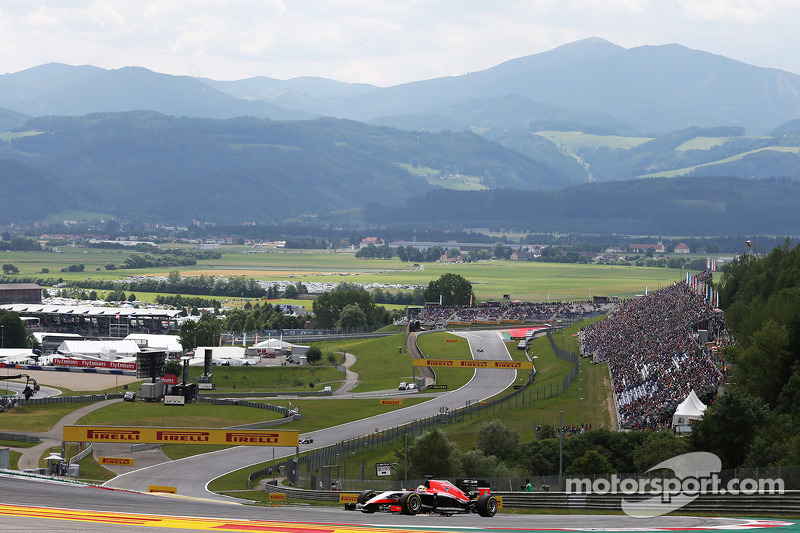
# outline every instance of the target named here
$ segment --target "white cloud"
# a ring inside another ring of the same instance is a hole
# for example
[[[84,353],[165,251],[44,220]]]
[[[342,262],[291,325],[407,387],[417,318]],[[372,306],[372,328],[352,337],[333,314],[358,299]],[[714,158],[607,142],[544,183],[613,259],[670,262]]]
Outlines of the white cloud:
[[[282,78],[309,75],[386,85],[483,69],[513,58],[540,52],[579,39],[598,36],[626,47],[675,42],[764,66],[775,66],[800,73],[800,45],[792,26],[800,17],[800,3],[792,0],[496,0],[490,3],[483,0],[230,0],[222,3],[217,0],[4,0],[0,8],[0,46],[4,53],[4,70],[12,72],[51,61],[115,68],[133,64],[166,73],[199,75],[220,79],[235,79],[261,75]]]

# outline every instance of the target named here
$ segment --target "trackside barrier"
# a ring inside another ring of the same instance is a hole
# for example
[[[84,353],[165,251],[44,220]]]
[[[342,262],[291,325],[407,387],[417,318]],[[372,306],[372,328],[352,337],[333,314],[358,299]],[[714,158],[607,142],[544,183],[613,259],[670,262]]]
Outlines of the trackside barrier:
[[[34,436],[30,435],[9,433],[2,432],[0,435],[0,440],[10,441],[14,441],[26,443],[38,443],[42,440],[38,436]]]
[[[795,515],[800,513],[800,491],[787,491],[783,494],[745,495],[727,494],[723,495],[702,493],[698,495],[697,499],[685,506],[680,510],[692,513],[711,512],[723,514],[740,514],[744,512],[755,515]],[[620,511],[623,497],[630,501],[648,499],[651,495],[628,495],[616,494],[598,495],[582,494],[491,491],[492,494],[502,498],[504,509],[556,509]],[[268,484],[264,487],[267,493],[286,493],[286,501],[313,501],[338,502],[341,492],[325,490],[307,490]],[[343,491],[355,494],[361,491]],[[415,486],[410,481],[408,486]]]
[[[61,396],[42,398],[31,398],[27,400],[23,398],[19,398],[19,405],[38,405],[47,404],[70,403],[87,403],[106,400],[107,399],[118,399],[123,397],[123,394],[119,393],[114,393],[110,394],[91,395],[77,396]]]
[[[79,462],[93,451],[93,444],[89,443],[85,448],[67,461],[67,463],[71,465]]]

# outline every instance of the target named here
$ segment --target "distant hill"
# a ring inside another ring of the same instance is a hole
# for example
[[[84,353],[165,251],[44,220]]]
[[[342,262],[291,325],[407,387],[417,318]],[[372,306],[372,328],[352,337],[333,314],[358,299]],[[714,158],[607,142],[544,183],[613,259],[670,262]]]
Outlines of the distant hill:
[[[0,211],[0,223],[27,223],[45,220],[50,212],[62,210],[92,210],[98,206],[97,198],[91,190],[79,184],[71,185],[65,184],[57,175],[8,159],[0,158],[0,189],[3,195],[3,207]]]
[[[552,168],[469,132],[410,132],[334,119],[282,122],[251,118],[221,120],[171,117],[153,112],[138,112],[93,114],[82,117],[43,117],[31,119],[20,128],[43,134],[17,137],[8,142],[0,142],[0,157],[20,161],[60,184],[56,190],[90,191],[96,208],[133,221],[185,222],[192,219],[217,222],[278,221],[287,217],[363,207],[366,203],[408,198],[432,189],[432,179],[439,185],[460,186],[468,182],[487,188],[549,189],[561,186],[567,178]],[[48,208],[71,208],[69,194]],[[0,212],[0,221],[15,221]],[[35,189],[24,192],[35,196]]]
[[[792,119],[800,119],[800,76],[786,71],[757,67],[676,44],[627,49],[593,37],[538,54],[517,58],[485,70],[462,75],[407,83],[384,88],[309,77],[280,80],[264,77],[224,81],[160,74],[141,68],[101,69],[94,67],[51,64],[0,76],[0,107],[35,116],[68,115],[135,110],[154,110],[168,115],[213,118],[245,116],[283,120],[326,116],[385,124],[386,117],[419,116],[408,125],[434,123],[421,117],[444,117],[466,128],[528,128],[531,121],[570,121],[581,130],[590,116],[594,127],[601,116],[606,126],[617,124],[616,134],[660,134],[692,126],[741,126],[749,133],[765,133]]]
[[[591,183],[556,191],[530,191],[508,190],[470,191],[433,190],[420,197],[408,199],[403,205],[374,204],[365,209],[367,223],[397,227],[447,227],[457,230],[485,227],[535,233],[550,232],[656,234],[722,236],[767,234],[782,235],[800,235],[800,220],[796,206],[800,204],[800,182],[785,179],[749,180],[725,177],[686,177],[671,179],[652,178],[628,182]]]

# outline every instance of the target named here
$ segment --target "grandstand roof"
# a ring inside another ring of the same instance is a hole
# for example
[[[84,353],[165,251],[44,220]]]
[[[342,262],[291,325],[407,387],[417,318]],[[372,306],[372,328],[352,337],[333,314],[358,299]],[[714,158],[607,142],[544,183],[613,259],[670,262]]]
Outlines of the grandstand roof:
[[[154,317],[169,317],[174,318],[182,312],[181,310],[158,309],[123,307],[104,307],[84,306],[52,305],[29,303],[24,303],[20,304],[10,304],[0,305],[0,309],[11,311],[18,313],[41,314],[79,315],[95,317],[96,316],[115,316],[117,315],[135,318]]]

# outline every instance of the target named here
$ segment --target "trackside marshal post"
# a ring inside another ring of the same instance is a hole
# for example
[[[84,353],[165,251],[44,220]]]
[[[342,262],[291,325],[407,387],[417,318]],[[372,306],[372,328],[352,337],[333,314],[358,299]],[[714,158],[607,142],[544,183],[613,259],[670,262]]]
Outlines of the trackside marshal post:
[[[63,441],[68,442],[107,442],[132,444],[143,443],[169,444],[176,443],[188,444],[270,446],[299,447],[299,432],[295,430],[252,430],[201,428],[165,428],[143,427],[81,426],[63,426]]]

